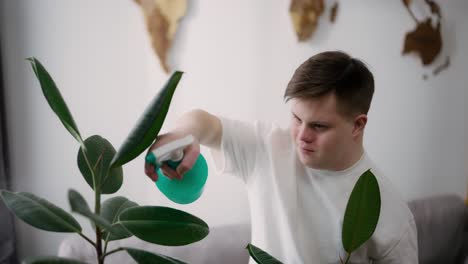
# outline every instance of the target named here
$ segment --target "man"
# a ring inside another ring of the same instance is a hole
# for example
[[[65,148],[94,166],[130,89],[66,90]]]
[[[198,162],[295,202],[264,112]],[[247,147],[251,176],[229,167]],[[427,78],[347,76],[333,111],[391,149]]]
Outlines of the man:
[[[284,99],[291,102],[291,122],[289,131],[272,124],[258,122],[251,124],[217,117],[201,110],[192,111],[182,116],[175,129],[159,138],[153,147],[161,145],[189,134],[193,135],[198,141],[185,149],[185,158],[176,171],[164,166],[163,173],[171,178],[180,178],[194,163],[199,153],[199,144],[209,147],[212,151],[216,166],[220,173],[234,174],[244,182],[248,191],[251,214],[252,234],[252,243],[284,263],[340,263],[340,258],[346,259],[341,240],[341,230],[344,213],[351,192],[360,175],[369,169],[376,175],[381,193],[381,211],[378,224],[372,238],[351,255],[350,263],[409,264],[418,263],[416,226],[412,215],[406,204],[399,196],[391,184],[374,165],[363,148],[363,137],[374,89],[373,75],[362,62],[342,52],[324,52],[311,57],[296,70],[285,92]],[[154,180],[158,180],[153,167],[146,165],[146,174]]]

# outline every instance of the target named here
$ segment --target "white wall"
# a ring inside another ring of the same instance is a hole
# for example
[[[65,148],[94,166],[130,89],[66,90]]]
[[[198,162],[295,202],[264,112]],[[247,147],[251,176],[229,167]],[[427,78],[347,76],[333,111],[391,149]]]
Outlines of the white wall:
[[[467,145],[465,108],[468,56],[461,48],[468,46],[467,18],[468,2],[462,0],[442,2],[444,45],[444,52],[436,64],[442,63],[446,55],[451,56],[451,68],[437,76],[423,81],[422,74],[431,72],[433,68],[424,68],[415,56],[401,57],[403,35],[415,26],[400,1],[341,1],[337,22],[329,25],[327,13],[322,19],[322,24],[313,39],[304,44],[297,43],[287,10],[290,1],[249,1],[189,0],[189,11],[182,23],[171,57],[171,63],[186,72],[178,88],[164,131],[174,122],[175,117],[192,108],[202,108],[217,114],[246,120],[263,119],[288,124],[288,108],[282,101],[283,91],[294,69],[303,61],[317,52],[339,49],[361,58],[368,63],[376,78],[376,91],[369,119],[366,143],[367,150],[407,199],[442,193],[455,193],[465,197],[467,178],[464,162],[468,160],[465,150]],[[76,168],[77,144],[51,111],[25,58],[33,55],[41,60],[55,79],[83,136],[103,135],[118,148],[148,103],[168,77],[162,71],[152,50],[141,10],[133,1],[104,0],[100,1],[4,0],[1,7],[2,55],[5,68],[7,120],[11,153],[13,185],[15,190],[32,192],[68,210],[67,189],[73,188],[83,193],[92,204],[92,193]],[[172,204],[165,199],[143,173],[143,161],[140,157],[124,167],[124,185],[118,194],[126,196],[141,204],[168,205],[194,213],[212,225],[248,221],[249,215],[244,189],[237,180],[221,175],[210,174],[204,195],[194,204],[183,206]],[[59,242],[65,235],[39,231],[18,221],[19,244],[21,257],[55,254]],[[90,231],[86,220],[77,215],[81,223]]]

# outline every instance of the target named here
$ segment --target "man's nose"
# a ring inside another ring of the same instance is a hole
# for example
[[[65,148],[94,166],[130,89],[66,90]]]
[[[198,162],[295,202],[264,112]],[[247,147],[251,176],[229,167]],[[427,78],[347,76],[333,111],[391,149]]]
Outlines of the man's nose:
[[[309,128],[306,126],[301,126],[299,133],[299,140],[304,142],[309,143],[314,141],[316,136],[314,132]]]

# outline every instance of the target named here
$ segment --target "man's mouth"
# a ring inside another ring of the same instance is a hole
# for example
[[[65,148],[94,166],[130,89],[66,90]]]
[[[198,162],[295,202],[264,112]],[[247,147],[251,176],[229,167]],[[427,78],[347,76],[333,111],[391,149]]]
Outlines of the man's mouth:
[[[297,144],[297,146],[301,152],[312,153],[310,152],[315,152],[314,149],[309,146],[308,146],[302,142],[301,142]]]
[[[300,147],[299,148],[302,153],[306,153],[307,154],[315,152],[314,150],[308,148]]]

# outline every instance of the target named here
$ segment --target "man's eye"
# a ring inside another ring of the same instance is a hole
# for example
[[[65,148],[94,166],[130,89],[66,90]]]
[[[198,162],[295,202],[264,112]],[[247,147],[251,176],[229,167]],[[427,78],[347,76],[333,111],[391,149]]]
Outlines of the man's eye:
[[[316,131],[317,130],[321,131],[326,129],[327,127],[324,125],[318,124],[314,124],[313,127]]]

